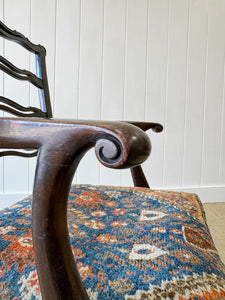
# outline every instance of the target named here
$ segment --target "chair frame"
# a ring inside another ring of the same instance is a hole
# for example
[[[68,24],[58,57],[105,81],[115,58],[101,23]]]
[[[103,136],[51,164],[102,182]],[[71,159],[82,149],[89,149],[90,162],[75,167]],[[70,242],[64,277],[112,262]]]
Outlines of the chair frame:
[[[52,111],[51,107],[47,75],[45,58],[46,54],[46,50],[43,46],[34,44],[25,37],[25,36],[18,32],[10,29],[0,21],[0,36],[8,40],[15,42],[19,44],[29,51],[35,54],[36,62],[37,76],[31,72],[26,70],[22,70],[17,67],[10,62],[2,56],[0,56],[0,69],[16,79],[28,81],[34,85],[39,88],[39,96],[41,109],[37,109],[36,107],[24,107],[19,105],[15,102],[11,100],[1,96],[0,101],[4,105],[0,105],[0,109],[20,117],[31,117],[52,118]]]
[[[72,179],[81,159],[90,148],[95,147],[96,156],[101,163],[107,167],[114,168],[130,168],[135,186],[149,187],[140,165],[149,156],[151,149],[151,143],[145,131],[150,128],[157,132],[163,131],[162,125],[157,123],[137,122],[114,122],[92,121],[80,121],[51,119],[52,115],[47,78],[45,59],[46,51],[42,45],[35,45],[17,31],[12,31],[0,21],[0,35],[19,44],[36,55],[37,76],[28,71],[19,69],[0,55],[0,69],[20,80],[26,80],[38,87],[40,97],[41,109],[31,107],[25,108],[6,98],[0,97],[1,104],[0,109],[13,114],[20,118],[0,118],[0,148],[6,148],[11,150],[1,152],[0,156],[13,155],[18,155],[27,157],[37,155],[37,163],[33,191],[32,214],[32,234],[35,259],[41,291],[42,299],[89,299],[83,285],[72,254],[67,225],[67,201]],[[21,154],[20,149],[29,149],[31,154]]]

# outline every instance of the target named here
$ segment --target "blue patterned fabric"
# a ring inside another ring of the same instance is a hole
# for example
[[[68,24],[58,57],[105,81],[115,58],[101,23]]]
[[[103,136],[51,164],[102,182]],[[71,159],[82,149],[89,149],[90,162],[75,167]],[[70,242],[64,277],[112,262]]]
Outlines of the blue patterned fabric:
[[[68,207],[68,219],[72,250],[83,281],[89,295],[90,299],[124,299],[128,300],[137,299],[196,299],[225,299],[225,267],[218,255],[208,229],[200,202],[197,196],[193,194],[163,191],[156,191],[143,188],[125,188],[98,186],[76,185],[71,188]],[[1,253],[0,262],[0,299],[27,300],[41,299],[33,253],[31,230],[31,199],[27,198],[0,213],[0,249]]]

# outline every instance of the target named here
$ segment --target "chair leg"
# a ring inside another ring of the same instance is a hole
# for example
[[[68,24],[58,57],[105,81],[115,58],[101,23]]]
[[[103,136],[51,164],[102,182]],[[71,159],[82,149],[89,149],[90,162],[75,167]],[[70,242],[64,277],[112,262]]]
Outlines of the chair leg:
[[[32,207],[32,217],[33,239],[35,259],[36,263],[43,300],[57,300],[61,299],[80,300],[88,300],[89,298],[83,285],[78,269],[77,269],[71,249],[67,226],[67,202],[70,186],[76,166],[64,165],[51,165],[47,163],[39,163],[37,166]]]
[[[135,167],[134,167],[130,169],[134,184],[135,187],[141,187],[150,188],[150,187],[145,176],[141,166],[140,165]]]

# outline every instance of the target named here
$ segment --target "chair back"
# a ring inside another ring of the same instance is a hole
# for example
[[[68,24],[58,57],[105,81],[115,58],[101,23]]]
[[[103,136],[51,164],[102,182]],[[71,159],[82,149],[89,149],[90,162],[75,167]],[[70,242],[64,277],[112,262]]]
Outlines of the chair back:
[[[29,41],[25,36],[18,32],[10,29],[4,24],[0,20],[0,36],[8,40],[15,42],[19,44],[29,51],[35,54],[36,66],[36,74],[33,73],[27,70],[22,70],[0,55],[0,70],[15,78],[15,79],[28,81],[39,89],[40,108],[34,107],[25,107],[19,104],[14,101],[3,96],[0,96],[0,109],[4,111],[19,117],[29,117],[52,118],[52,112],[49,91],[46,68],[45,55],[46,57],[46,49],[41,45],[36,45]]]
[[[0,55],[0,70],[1,70],[16,79],[30,82],[32,84],[38,88],[39,94],[40,108],[31,106],[25,107],[10,99],[0,95],[0,110],[7,112],[18,117],[26,117],[33,118],[31,117],[42,118],[52,118],[52,111],[51,107],[48,83],[47,75],[45,58],[46,54],[46,49],[41,45],[36,45],[29,41],[25,36],[18,32],[10,29],[4,24],[0,20],[0,36],[8,40],[15,42],[19,44],[29,51],[35,54],[36,66],[36,74],[33,73],[27,70],[21,69],[16,66],[4,57]],[[32,157],[37,155],[37,150],[23,150],[17,151],[9,149],[6,149],[0,152],[0,157],[3,156],[13,155],[25,157]]]

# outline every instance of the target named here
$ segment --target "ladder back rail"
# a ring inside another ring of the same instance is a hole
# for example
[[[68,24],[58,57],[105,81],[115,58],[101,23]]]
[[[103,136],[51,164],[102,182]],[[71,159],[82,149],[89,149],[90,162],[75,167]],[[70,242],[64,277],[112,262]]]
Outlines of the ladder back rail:
[[[8,40],[15,42],[19,44],[29,51],[35,54],[37,75],[27,70],[23,70],[17,67],[2,56],[0,56],[0,70],[15,78],[19,80],[25,80],[36,86],[39,90],[40,109],[31,107],[26,108],[21,106],[16,106],[15,102],[4,97],[1,97],[1,100],[4,99],[4,103],[8,105],[0,105],[0,109],[1,109],[10,113],[17,116],[27,117],[31,117],[52,118],[52,113],[48,83],[47,75],[45,58],[46,54],[46,50],[43,46],[39,44],[37,45],[33,43],[27,38],[22,34],[14,30],[12,30],[0,21],[0,36]],[[30,114],[24,113],[24,112],[32,111]],[[11,104],[12,108],[10,109]]]

